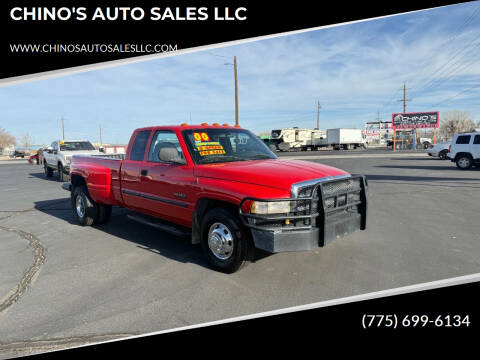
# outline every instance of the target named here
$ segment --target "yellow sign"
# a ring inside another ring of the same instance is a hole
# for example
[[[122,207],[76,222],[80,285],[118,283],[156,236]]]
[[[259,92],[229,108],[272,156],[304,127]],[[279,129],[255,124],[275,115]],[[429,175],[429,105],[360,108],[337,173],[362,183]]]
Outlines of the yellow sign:
[[[208,150],[206,151],[200,151],[200,155],[204,156],[209,155],[213,155],[224,154],[226,153],[225,150]]]
[[[224,154],[226,153],[222,145],[221,146],[219,142],[196,142],[196,146],[201,156],[213,155]]]
[[[199,133],[198,132],[194,132],[193,134],[195,141],[210,141],[210,139],[207,133],[203,132]]]

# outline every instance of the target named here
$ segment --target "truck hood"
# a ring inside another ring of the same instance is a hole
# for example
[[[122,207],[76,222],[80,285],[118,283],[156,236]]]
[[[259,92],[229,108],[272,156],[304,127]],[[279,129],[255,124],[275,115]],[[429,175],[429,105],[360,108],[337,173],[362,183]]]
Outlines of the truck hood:
[[[254,184],[269,187],[290,191],[292,184],[308,180],[340,175],[348,175],[348,173],[337,168],[322,164],[299,160],[291,160],[270,159],[266,160],[257,160],[197,165],[195,175],[199,177],[213,178],[231,181]]]

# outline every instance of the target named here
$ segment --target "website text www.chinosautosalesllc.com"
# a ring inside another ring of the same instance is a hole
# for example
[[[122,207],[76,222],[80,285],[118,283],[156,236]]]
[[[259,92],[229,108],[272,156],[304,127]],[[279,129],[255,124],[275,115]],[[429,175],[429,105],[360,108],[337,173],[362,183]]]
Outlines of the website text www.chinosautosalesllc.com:
[[[17,43],[15,44],[10,44],[10,51],[13,53],[132,53],[147,54],[173,52],[177,51],[177,44],[165,44],[151,43],[143,44],[121,43],[97,43],[91,44],[69,43],[46,43],[42,44],[24,43]]]

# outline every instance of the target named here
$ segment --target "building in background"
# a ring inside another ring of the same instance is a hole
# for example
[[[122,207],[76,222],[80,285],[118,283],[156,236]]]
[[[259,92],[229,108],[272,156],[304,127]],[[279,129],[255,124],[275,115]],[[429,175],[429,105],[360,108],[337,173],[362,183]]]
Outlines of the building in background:
[[[122,144],[107,144],[93,143],[94,147],[98,150],[101,147],[105,148],[104,149],[106,154],[125,154],[128,145]]]
[[[366,122],[364,129],[362,132],[365,138],[368,145],[387,145],[391,142],[393,137],[393,133],[392,122],[386,121],[378,121],[374,122]]]

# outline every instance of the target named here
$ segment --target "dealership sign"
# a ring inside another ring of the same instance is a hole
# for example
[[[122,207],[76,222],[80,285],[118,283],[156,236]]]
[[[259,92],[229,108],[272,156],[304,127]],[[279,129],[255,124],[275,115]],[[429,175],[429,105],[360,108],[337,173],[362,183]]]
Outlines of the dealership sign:
[[[439,124],[439,112],[422,112],[418,113],[400,113],[392,114],[392,127],[395,129],[403,129],[426,128],[438,128]]]

